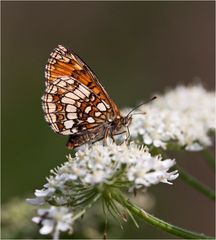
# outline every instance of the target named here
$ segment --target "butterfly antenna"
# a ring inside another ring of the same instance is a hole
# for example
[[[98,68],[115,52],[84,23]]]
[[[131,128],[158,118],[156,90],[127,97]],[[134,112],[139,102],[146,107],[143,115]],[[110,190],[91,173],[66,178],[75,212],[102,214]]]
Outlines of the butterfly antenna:
[[[143,105],[148,103],[156,99],[158,97],[155,96],[153,97],[149,100],[141,103],[135,107],[130,111],[129,112],[127,115],[128,116],[134,111]]]
[[[138,112],[136,113],[131,114],[133,115],[145,115],[147,113],[145,112]]]

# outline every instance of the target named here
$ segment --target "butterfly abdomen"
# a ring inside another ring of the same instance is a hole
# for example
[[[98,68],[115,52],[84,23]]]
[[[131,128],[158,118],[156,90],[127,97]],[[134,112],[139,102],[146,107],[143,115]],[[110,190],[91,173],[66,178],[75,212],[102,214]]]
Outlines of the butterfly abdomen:
[[[69,149],[72,149],[77,147],[88,142],[93,142],[97,141],[101,139],[103,139],[106,129],[106,127],[104,126],[99,126],[93,130],[93,129],[90,131],[86,131],[85,133],[81,132],[81,131],[75,134],[71,135],[70,136],[66,145]]]

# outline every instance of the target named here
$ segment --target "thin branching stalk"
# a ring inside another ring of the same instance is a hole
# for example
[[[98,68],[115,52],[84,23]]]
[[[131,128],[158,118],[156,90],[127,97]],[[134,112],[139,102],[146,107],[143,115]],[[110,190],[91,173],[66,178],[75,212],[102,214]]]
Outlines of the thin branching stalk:
[[[215,159],[213,155],[212,155],[208,149],[203,149],[205,150],[201,151],[202,156],[207,160],[209,165],[214,169],[215,169]]]
[[[101,197],[101,195],[99,192],[92,200],[88,205],[75,215],[72,220],[74,221],[79,218],[83,216],[89,208],[91,208],[94,203],[98,201],[97,200]]]
[[[202,183],[194,177],[192,176],[181,167],[178,165],[176,165],[177,170],[178,169],[180,177],[184,182],[188,184],[195,189],[210,199],[214,201],[215,201],[215,193],[207,186]],[[168,158],[167,154],[164,152],[160,153],[165,157],[167,157]]]
[[[207,236],[204,234],[202,234],[190,231],[176,226],[166,222],[162,220],[157,218],[141,209],[137,206],[130,202],[126,197],[119,193],[115,195],[116,202],[117,200],[122,206],[126,208],[133,214],[139,217],[145,221],[146,222],[158,228],[163,231],[167,232],[173,235],[178,236],[182,238],[189,239],[214,239],[213,237]]]
[[[197,180],[196,178],[192,176],[183,169],[182,167],[178,166],[177,168],[179,172],[180,176],[181,179],[198,191],[210,199],[214,201],[215,201],[215,193],[211,190],[205,185]]]

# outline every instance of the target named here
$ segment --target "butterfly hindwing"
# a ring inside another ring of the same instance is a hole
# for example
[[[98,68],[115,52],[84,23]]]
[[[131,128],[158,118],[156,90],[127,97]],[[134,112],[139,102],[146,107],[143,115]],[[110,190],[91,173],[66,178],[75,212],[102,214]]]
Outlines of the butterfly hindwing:
[[[119,113],[118,108],[109,96],[105,90],[99,82],[96,76],[93,72],[84,61],[73,52],[67,49],[61,45],[58,45],[51,54],[45,69],[46,86],[57,78],[63,76],[70,76],[74,78],[81,83],[87,87],[101,99],[102,99],[108,104],[112,106],[113,110],[113,114]]]
[[[112,137],[120,131],[123,123],[123,119],[118,108],[114,102],[109,96],[98,80],[93,71],[73,52],[60,45],[51,53],[45,68],[46,89],[42,99],[42,104],[46,120],[52,128],[54,132],[64,135],[70,135],[67,145],[70,149],[76,147],[88,142],[93,142],[101,139],[105,139],[109,135]]]
[[[50,124],[52,129],[56,132],[65,135],[69,135],[91,129],[103,124],[108,121],[109,116],[112,112],[111,106],[107,104],[104,100],[99,98],[94,92],[89,89],[84,85],[75,79],[71,77],[64,76],[57,79],[53,81],[48,85],[42,98],[46,121]]]

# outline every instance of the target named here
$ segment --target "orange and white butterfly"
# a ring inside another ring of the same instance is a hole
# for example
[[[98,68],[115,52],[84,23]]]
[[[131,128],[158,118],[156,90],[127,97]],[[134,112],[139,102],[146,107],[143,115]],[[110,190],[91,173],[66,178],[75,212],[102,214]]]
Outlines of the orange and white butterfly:
[[[74,148],[88,142],[93,142],[102,139],[106,140],[109,135],[112,138],[123,131],[128,133],[128,126],[130,123],[132,118],[130,114],[125,117],[122,116],[118,108],[114,102],[109,96],[98,80],[96,76],[84,62],[74,53],[61,45],[59,45],[51,54],[45,69],[46,87],[44,95],[42,97],[42,104],[46,120],[50,125],[54,132],[64,135],[69,135],[69,139],[67,143],[67,148]]]

